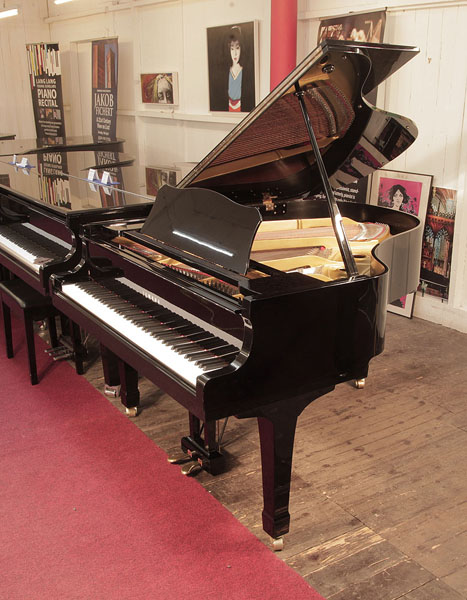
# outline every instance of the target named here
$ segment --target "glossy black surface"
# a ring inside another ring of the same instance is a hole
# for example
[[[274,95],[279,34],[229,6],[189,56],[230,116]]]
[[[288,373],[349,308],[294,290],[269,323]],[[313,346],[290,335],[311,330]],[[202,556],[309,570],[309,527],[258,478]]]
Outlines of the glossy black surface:
[[[277,202],[320,192],[323,187],[295,91],[296,82],[305,93],[305,101],[313,128],[320,147],[327,174],[334,188],[366,175],[387,163],[410,146],[417,136],[416,126],[409,119],[374,109],[363,99],[362,94],[381,82],[416,54],[418,50],[412,47],[354,43],[328,40],[314,51],[268,96],[202,161],[180,182],[180,187],[195,186],[213,189],[239,202],[249,204],[261,203],[269,195]]]
[[[143,168],[133,164],[133,158],[126,154],[100,149],[94,151],[78,152],[47,152],[16,156],[16,163],[11,156],[0,158],[0,182],[19,196],[43,205],[45,209],[61,215],[65,218],[67,214],[136,204],[152,203],[154,198],[146,194],[145,173]],[[93,180],[89,182],[90,169],[94,169]],[[109,176],[105,180],[105,172]]]
[[[219,198],[219,194],[213,191],[193,188],[187,190],[164,186],[160,191],[148,218],[141,229],[141,233],[169,245],[239,273],[245,274],[248,268],[252,242],[261,221],[261,217],[257,208],[241,206],[227,198]]]
[[[0,142],[0,156],[5,156],[35,153],[52,149],[56,151],[83,151],[93,149],[97,147],[112,150],[118,152],[123,150],[123,139],[116,138],[108,141],[96,140],[91,136],[69,136],[65,138],[56,138],[40,139],[36,138],[28,139],[17,139],[10,141],[4,141]]]

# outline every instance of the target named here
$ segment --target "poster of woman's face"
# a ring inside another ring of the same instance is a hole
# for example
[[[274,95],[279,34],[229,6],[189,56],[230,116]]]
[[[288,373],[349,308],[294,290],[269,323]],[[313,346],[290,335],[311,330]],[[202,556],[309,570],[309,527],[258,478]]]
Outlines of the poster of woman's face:
[[[173,105],[178,104],[178,80],[177,73],[157,73],[153,74],[141,74],[141,84],[142,102],[147,103],[164,104]]]
[[[256,104],[256,92],[257,88],[256,75],[256,53],[257,37],[256,32],[257,26],[256,21],[229,25],[207,28],[208,66],[209,84],[209,110],[214,111],[237,112],[250,112]]]
[[[390,178],[381,177],[379,182],[378,199],[378,205],[387,207],[417,215],[419,215],[420,199],[422,188],[422,182],[408,181]]]

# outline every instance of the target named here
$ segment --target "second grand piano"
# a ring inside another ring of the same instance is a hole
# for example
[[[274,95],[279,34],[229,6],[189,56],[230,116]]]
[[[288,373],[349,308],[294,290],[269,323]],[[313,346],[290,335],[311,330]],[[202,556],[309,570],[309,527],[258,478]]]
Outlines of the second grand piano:
[[[335,203],[332,189],[368,173],[394,158],[416,138],[416,128],[410,120],[374,109],[363,97],[416,53],[414,48],[329,41],[322,44],[175,188],[167,186],[160,189],[148,219],[139,222],[89,225],[82,229],[83,261],[72,275],[50,277],[55,306],[96,337],[119,365],[121,378],[139,371],[189,410],[191,431],[181,444],[203,467],[215,473],[222,461],[212,430],[216,420],[230,416],[258,418],[262,458],[265,531],[276,539],[289,530],[288,506],[294,436],[297,417],[311,401],[331,391],[337,383],[366,377],[369,361],[383,350],[386,302],[417,288],[421,238],[420,222],[413,216],[377,206]]]

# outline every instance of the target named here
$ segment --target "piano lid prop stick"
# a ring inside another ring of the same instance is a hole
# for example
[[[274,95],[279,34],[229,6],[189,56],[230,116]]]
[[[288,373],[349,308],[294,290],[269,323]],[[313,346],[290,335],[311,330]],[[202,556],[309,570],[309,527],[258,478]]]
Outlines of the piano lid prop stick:
[[[304,99],[305,91],[302,90],[298,81],[295,84],[295,94],[299,101],[302,113],[314,152],[316,160],[324,187],[331,217],[332,224],[340,251],[344,262],[345,268],[349,278],[357,277],[359,273],[344,230],[342,219],[339,209],[335,200],[326,170],[305,104]]]

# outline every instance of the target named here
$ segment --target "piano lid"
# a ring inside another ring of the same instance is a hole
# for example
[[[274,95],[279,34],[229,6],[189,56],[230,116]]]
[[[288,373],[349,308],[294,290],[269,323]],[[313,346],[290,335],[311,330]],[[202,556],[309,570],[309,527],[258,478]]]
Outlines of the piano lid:
[[[0,141],[0,156],[7,156],[36,153],[53,149],[56,151],[77,151],[90,150],[96,148],[108,148],[118,150],[122,145],[124,140],[119,138],[104,140],[96,139],[91,136],[66,136],[68,137],[51,138],[17,139],[11,139]]]
[[[317,194],[324,189],[294,86],[298,83],[304,93],[305,103],[332,187],[337,188],[365,176],[395,158],[416,139],[417,128],[410,119],[375,109],[363,97],[419,52],[415,47],[327,40],[315,50],[280,84],[211,152],[181,181],[178,187],[202,187],[216,191],[241,204],[259,205],[272,199],[276,202]]]

